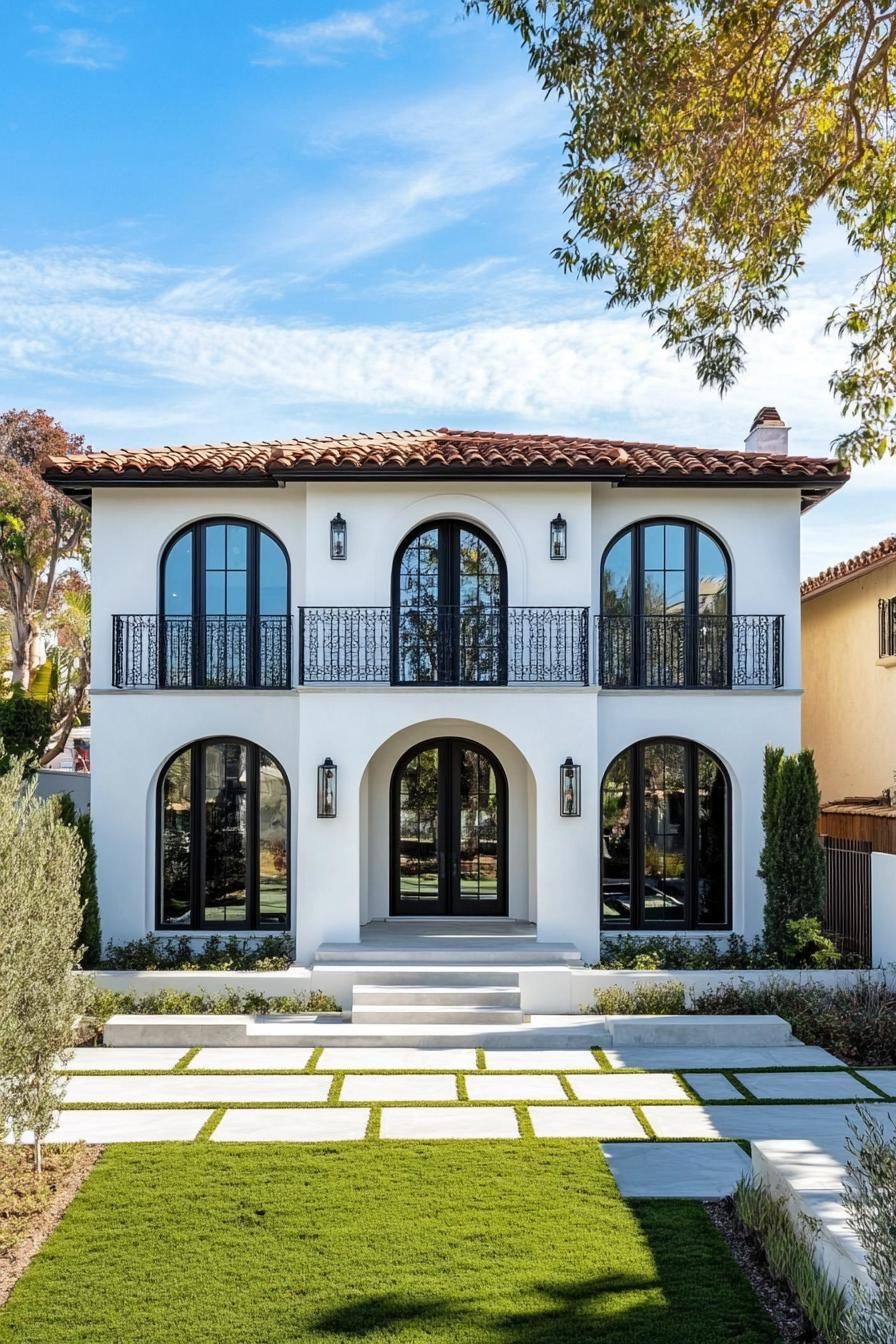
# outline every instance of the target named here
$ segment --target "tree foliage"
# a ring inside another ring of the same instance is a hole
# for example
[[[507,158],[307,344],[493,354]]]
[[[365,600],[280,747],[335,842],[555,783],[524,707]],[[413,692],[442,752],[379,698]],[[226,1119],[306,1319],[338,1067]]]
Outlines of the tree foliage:
[[[872,1286],[860,1285],[846,1322],[845,1338],[851,1344],[892,1344],[896,1336],[896,1136],[887,1132],[869,1107],[859,1107],[859,1125],[850,1123],[852,1134],[847,1140],[848,1157],[843,1198],[849,1221],[865,1252],[866,1266]]]
[[[896,451],[896,146],[891,108],[895,80],[890,56],[896,37],[896,7],[857,0],[466,0],[466,10],[483,10],[516,29],[543,90],[560,96],[570,109],[561,189],[569,201],[569,227],[555,255],[565,269],[609,283],[609,304],[643,309],[666,347],[694,360],[699,381],[725,391],[733,385],[744,365],[744,334],[753,328],[774,329],[785,319],[789,285],[803,268],[806,235],[813,213],[827,207],[840,223],[851,246],[873,263],[850,302],[830,320],[851,345],[848,361],[830,379],[843,411],[860,422],[835,441],[840,456],[865,461]]]
[[[12,656],[12,681],[28,689],[32,675],[44,659],[40,636],[42,622],[55,601],[62,563],[70,557],[86,558],[89,518],[85,511],[42,480],[38,470],[45,457],[84,449],[83,437],[70,435],[44,411],[25,412],[12,410],[0,415],[0,579],[9,621]]]
[[[806,750],[786,756],[781,748],[767,747],[765,753],[765,772],[762,816],[765,838],[760,858],[759,875],[765,883],[764,937],[766,946],[786,964],[794,955],[795,926],[801,921],[821,921],[825,893],[825,872],[824,853],[816,830],[820,797],[813,754]]]
[[[35,768],[42,759],[51,736],[52,726],[51,712],[47,702],[29,697],[18,687],[13,686],[10,693],[0,698],[0,774],[10,769],[14,759],[20,759],[26,771]]]
[[[53,1125],[63,1098],[64,1082],[56,1072],[57,1058],[72,1046],[74,1020],[82,1003],[82,988],[73,973],[79,962],[78,936],[82,917],[79,889],[84,853],[76,832],[61,821],[54,804],[35,799],[32,786],[24,785],[24,764],[18,759],[0,780],[0,1061],[0,1113],[17,1143],[27,1130],[33,1134],[36,1167],[40,1170],[42,1144]]]
[[[83,850],[83,866],[81,874],[79,892],[82,910],[82,921],[78,942],[82,948],[81,965],[87,969],[97,968],[102,960],[102,944],[96,868],[96,853],[92,822],[89,812],[78,815],[72,795],[66,791],[54,796],[53,800],[59,820],[78,834]]]

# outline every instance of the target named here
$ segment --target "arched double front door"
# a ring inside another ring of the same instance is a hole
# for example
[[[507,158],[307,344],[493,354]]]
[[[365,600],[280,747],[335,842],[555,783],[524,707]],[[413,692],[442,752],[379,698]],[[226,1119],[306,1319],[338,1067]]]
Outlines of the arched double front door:
[[[391,796],[391,914],[396,915],[504,916],[507,912],[506,859],[507,791],[505,776],[496,758],[481,745],[459,738],[438,738],[413,747],[400,759],[393,774]]]

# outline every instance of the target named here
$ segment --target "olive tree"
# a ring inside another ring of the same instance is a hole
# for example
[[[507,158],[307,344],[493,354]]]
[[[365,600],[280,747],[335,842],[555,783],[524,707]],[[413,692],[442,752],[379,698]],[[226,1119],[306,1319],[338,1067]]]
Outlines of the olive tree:
[[[18,759],[0,779],[0,1129],[9,1129],[16,1143],[27,1130],[33,1135],[36,1170],[42,1167],[42,1144],[53,1125],[63,1098],[64,1082],[56,1073],[57,1059],[72,1047],[74,1022],[81,1005],[83,989],[74,973],[81,955],[78,940],[82,917],[79,887],[84,851],[76,832],[61,821],[53,804],[35,798],[33,783],[25,783],[23,762]]]
[[[896,1337],[896,1133],[888,1133],[869,1108],[859,1108],[860,1125],[851,1124],[852,1134],[847,1140],[848,1157],[843,1198],[849,1221],[866,1253],[866,1264],[872,1287],[859,1287],[851,1312],[847,1316],[846,1339],[852,1344],[891,1344]]]

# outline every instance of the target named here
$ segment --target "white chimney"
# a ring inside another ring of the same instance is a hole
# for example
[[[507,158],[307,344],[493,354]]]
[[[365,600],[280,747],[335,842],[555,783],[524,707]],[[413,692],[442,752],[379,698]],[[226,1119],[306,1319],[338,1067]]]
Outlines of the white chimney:
[[[785,425],[775,407],[762,407],[755,417],[745,443],[745,451],[787,455],[788,451],[789,428]]]

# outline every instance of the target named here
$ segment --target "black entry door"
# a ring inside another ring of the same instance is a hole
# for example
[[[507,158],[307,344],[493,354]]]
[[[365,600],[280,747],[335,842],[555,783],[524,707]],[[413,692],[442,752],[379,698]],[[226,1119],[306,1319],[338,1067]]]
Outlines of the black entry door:
[[[507,913],[506,880],[506,782],[498,761],[480,745],[460,739],[439,739],[416,747],[403,757],[396,768],[392,786],[392,915],[431,915],[500,916]]]

